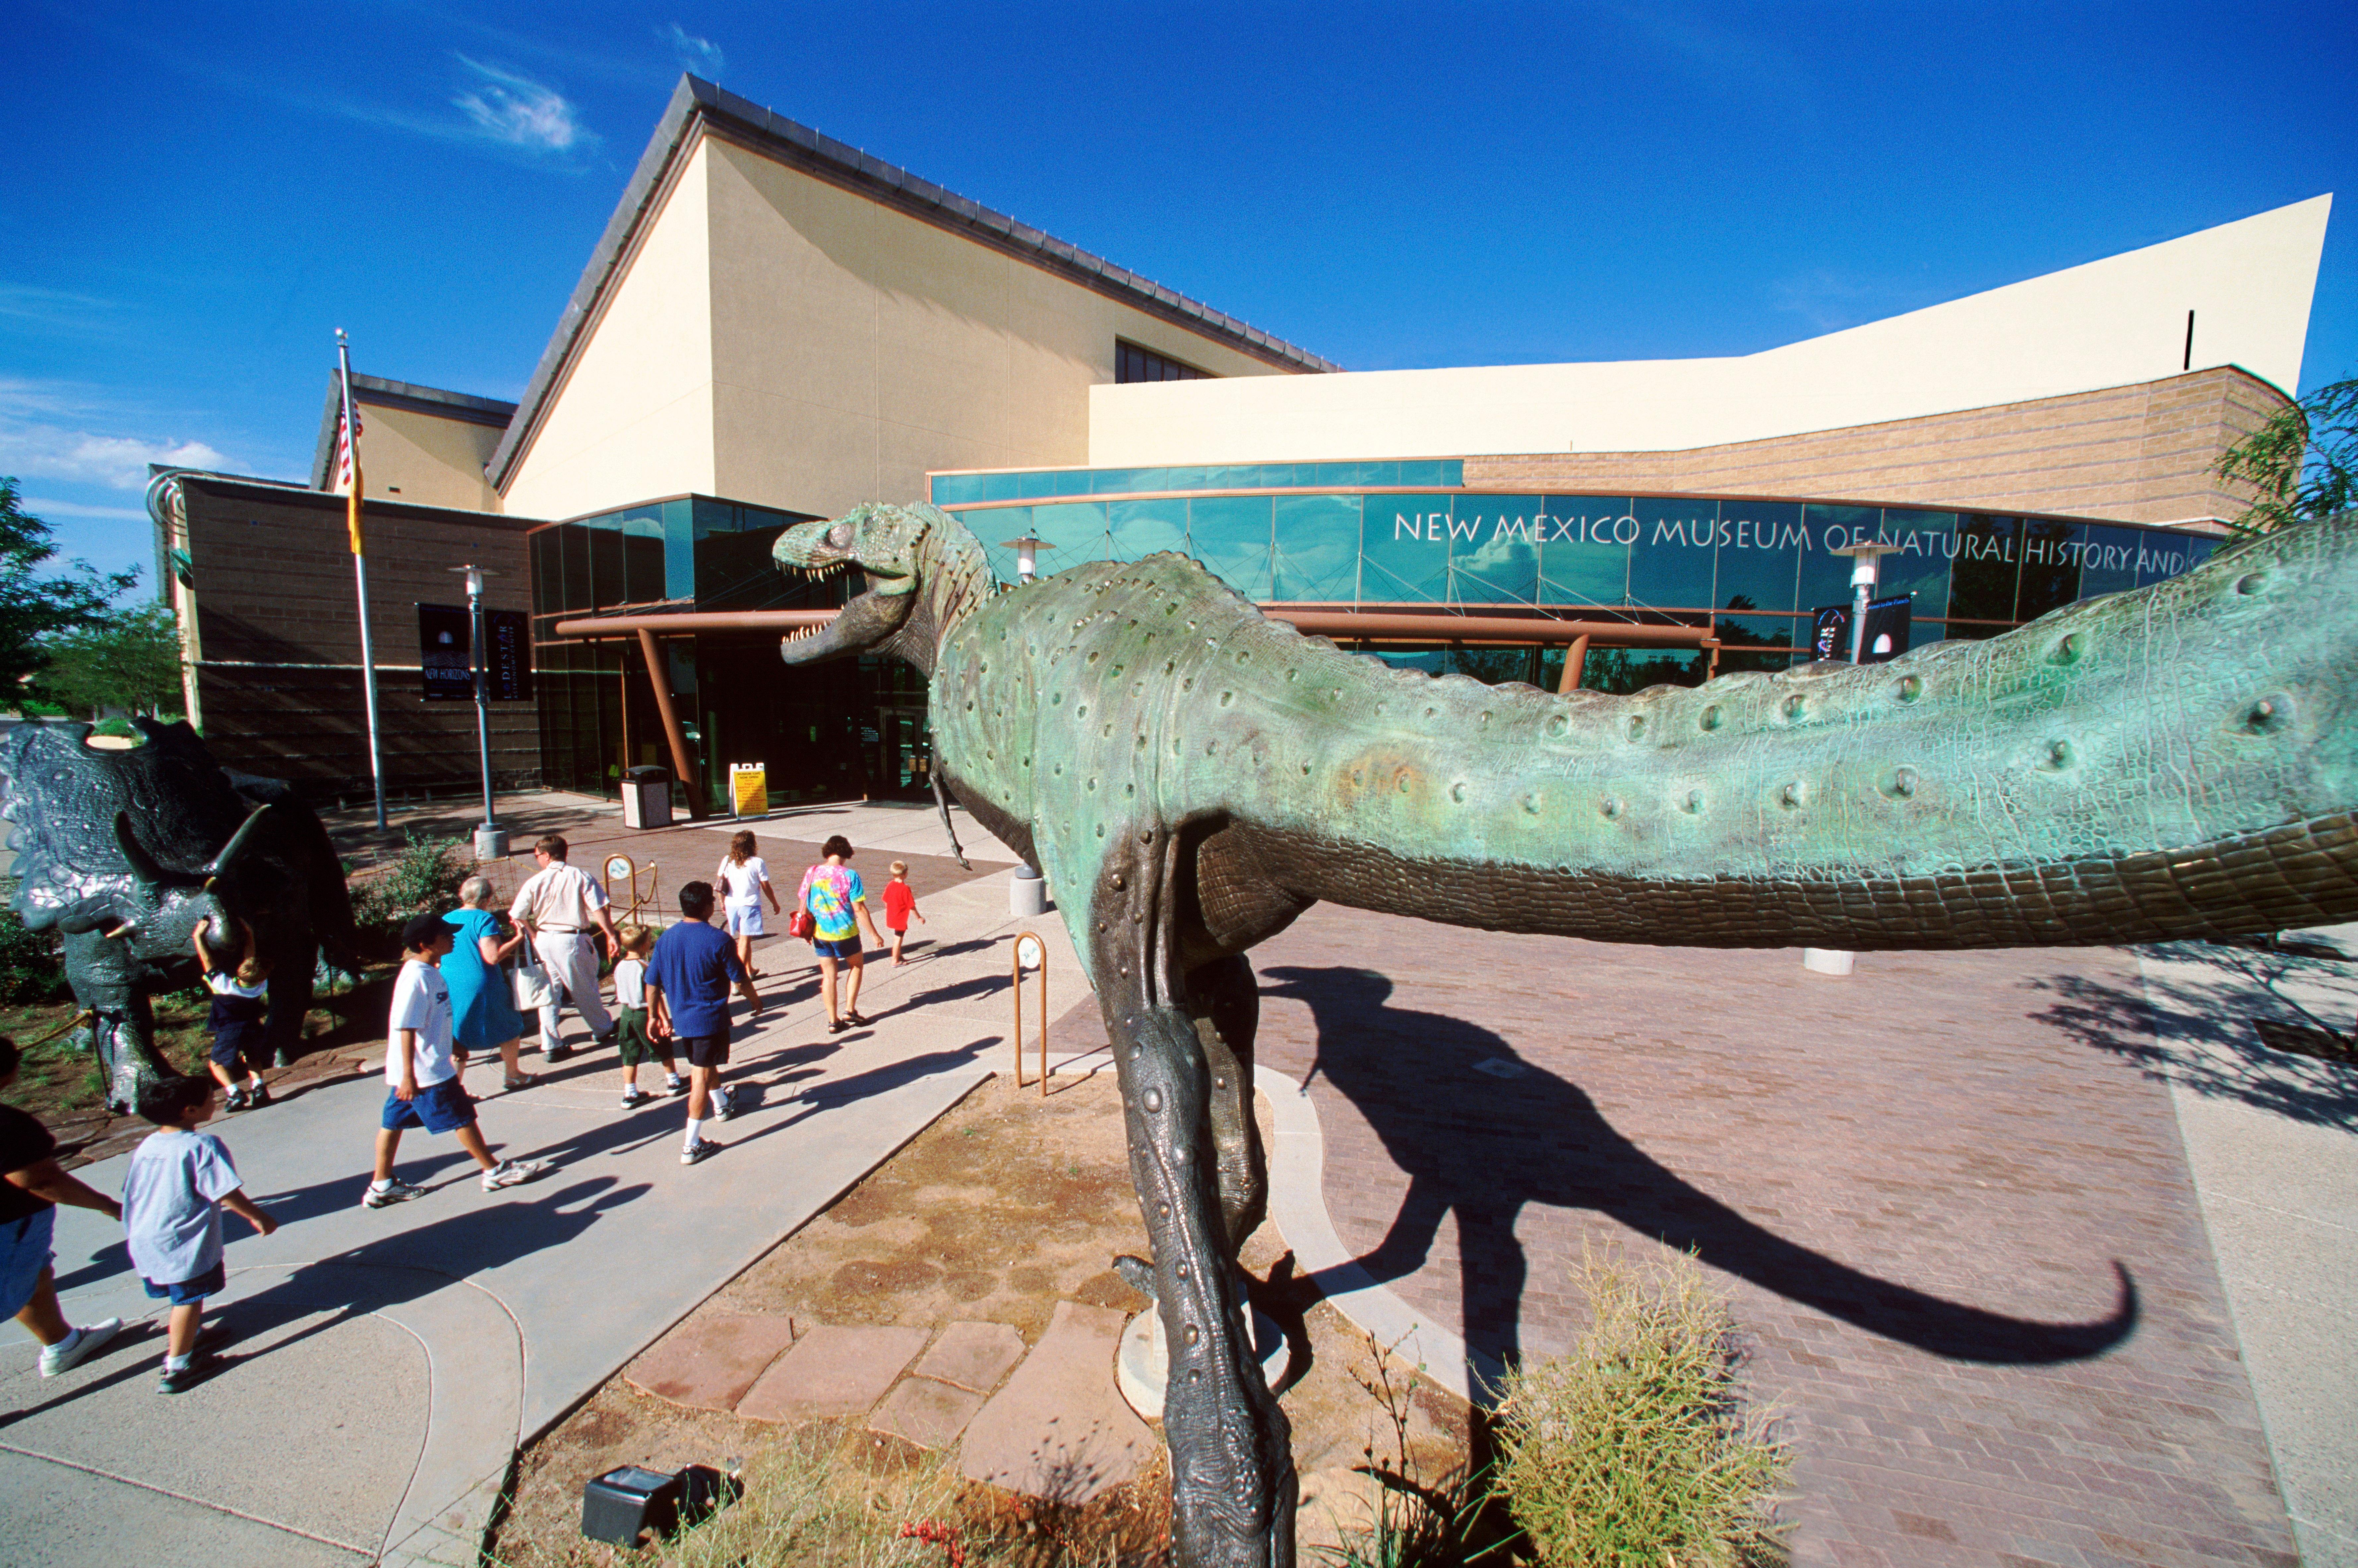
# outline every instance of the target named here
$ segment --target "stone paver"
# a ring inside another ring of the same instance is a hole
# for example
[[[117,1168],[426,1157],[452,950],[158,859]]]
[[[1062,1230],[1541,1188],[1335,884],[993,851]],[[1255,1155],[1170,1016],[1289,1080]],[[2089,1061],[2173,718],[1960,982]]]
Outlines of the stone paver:
[[[954,1444],[985,1403],[984,1396],[929,1378],[913,1376],[900,1381],[869,1420],[874,1430],[895,1435],[923,1448],[943,1451]]]
[[[914,1373],[986,1395],[1022,1359],[1025,1348],[1020,1334],[1011,1325],[998,1323],[962,1321],[950,1323],[913,1369]]]
[[[2138,1071],[2146,1010],[2134,957],[2115,950],[1863,955],[1847,980],[1805,974],[1794,951],[1664,950],[1477,933],[1321,905],[1252,955],[1263,988],[1260,1063],[1309,1088],[1325,1136],[1325,1201],[1346,1249],[1422,1319],[1462,1331],[1473,1362],[1567,1349],[1585,1321],[1569,1279],[1585,1247],[1695,1249],[1750,1337],[1752,1388],[1781,1408],[1796,1459],[1796,1565],[2085,1563],[2293,1564],[2295,1550],[2166,1089]],[[2088,1024],[2094,1009],[2129,1044]]]
[[[628,1380],[643,1391],[685,1406],[720,1411],[733,1410],[773,1362],[794,1345],[793,1325],[787,1317],[702,1312],[661,1338],[625,1370]]]
[[[1113,1382],[1113,1359],[1126,1316],[1120,1311],[1067,1302],[1059,1302],[1048,1327],[1021,1366],[968,1425],[961,1446],[961,1467],[967,1477],[1024,1494],[1078,1505],[1139,1475],[1160,1445],[1155,1436],[1121,1400]]]
[[[765,1372],[736,1406],[739,1414],[759,1420],[778,1421],[862,1413],[874,1407],[925,1344],[931,1330],[922,1327],[815,1325]]]

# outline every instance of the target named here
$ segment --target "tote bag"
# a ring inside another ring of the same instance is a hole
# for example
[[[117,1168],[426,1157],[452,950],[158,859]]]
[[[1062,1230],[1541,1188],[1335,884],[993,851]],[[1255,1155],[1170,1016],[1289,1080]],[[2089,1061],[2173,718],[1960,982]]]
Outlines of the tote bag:
[[[519,1011],[531,1012],[557,999],[557,988],[540,960],[532,942],[528,940],[516,947],[513,959],[513,989],[514,1004]]]

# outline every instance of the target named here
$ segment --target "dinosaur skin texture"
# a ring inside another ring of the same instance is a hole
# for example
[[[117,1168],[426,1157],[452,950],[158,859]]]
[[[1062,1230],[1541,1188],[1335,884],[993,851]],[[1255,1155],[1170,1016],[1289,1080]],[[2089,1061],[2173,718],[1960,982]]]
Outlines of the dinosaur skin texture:
[[[1249,1104],[1258,993],[1244,955],[1320,899],[1456,925],[1658,945],[1882,949],[2128,943],[2278,930],[2358,917],[2358,524],[2311,524],[2244,544],[2154,588],[2072,605],[1996,639],[1932,644],[1880,665],[1819,665],[1613,697],[1399,672],[1269,620],[1193,562],[1173,554],[1079,568],[1001,593],[971,534],[932,507],[876,505],[786,531],[774,548],[781,566],[819,575],[857,567],[870,586],[833,624],[783,645],[789,665],[860,652],[898,654],[930,676],[936,766],[971,813],[1044,872],[1088,968],[1117,1052],[1134,1180],[1153,1245],[1153,1288],[1172,1356],[1166,1403],[1177,1546],[1192,1567],[1290,1564],[1295,1490],[1285,1420],[1246,1351],[1235,1255],[1265,1210],[1265,1168]],[[2128,1333],[2136,1307],[2125,1277],[2121,1310],[2094,1325],[2020,1325],[2020,1360],[2091,1355]]]
[[[5,772],[5,815],[20,884],[12,905],[29,928],[59,932],[68,981],[79,1006],[92,1014],[87,1044],[106,1079],[108,1104],[118,1112],[134,1107],[144,1085],[176,1072],[154,1052],[151,993],[195,985],[202,979],[190,937],[200,919],[233,933],[242,918],[254,931],[257,953],[271,961],[265,1044],[285,1064],[297,1049],[322,946],[343,968],[356,968],[352,919],[341,868],[321,825],[284,783],[223,770],[186,722],[164,725],[142,719],[144,743],[124,751],[86,746],[87,724],[20,724],[0,744],[0,772]]]

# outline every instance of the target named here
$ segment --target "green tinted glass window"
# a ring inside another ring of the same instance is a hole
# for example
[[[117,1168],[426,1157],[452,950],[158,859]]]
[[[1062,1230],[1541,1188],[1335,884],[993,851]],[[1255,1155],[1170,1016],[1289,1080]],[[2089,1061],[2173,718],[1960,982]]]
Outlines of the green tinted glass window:
[[[1274,498],[1273,598],[1281,601],[1348,603],[1356,597],[1359,569],[1360,497],[1354,495],[1282,495]]]
[[[1911,621],[1925,616],[1941,617],[1947,611],[1951,557],[1956,549],[1956,514],[1893,509],[1886,509],[1881,538],[1897,548],[1880,560],[1878,596],[1888,597],[1906,592],[1912,598]]]
[[[1163,551],[1186,552],[1188,503],[1183,498],[1108,503],[1107,509],[1114,558],[1130,562]]]
[[[1627,497],[1545,496],[1531,530],[1540,548],[1540,602],[1580,608],[1625,605],[1627,600],[1630,550],[1640,531]]]
[[[1953,618],[2006,622],[2012,620],[2019,569],[2019,520],[2012,517],[1964,514],[1960,522],[1957,557],[1952,566],[1949,615]]]
[[[1247,598],[1259,601],[1271,598],[1272,576],[1272,507],[1269,496],[1197,499],[1190,503],[1190,539],[1193,554],[1208,569]]]
[[[2015,619],[2028,622],[2081,597],[2081,559],[2084,553],[2085,530],[2082,525],[2052,520],[2024,519],[2017,549],[2021,558]]]
[[[1538,600],[1540,546],[1534,542],[1534,528],[1543,528],[1544,508],[1541,496],[1460,495],[1454,499],[1450,534],[1450,598],[1456,602],[1472,605],[1531,606]]]
[[[2139,586],[2145,586],[2171,578],[2205,562],[2222,542],[2212,537],[2146,530],[2138,567]]]
[[[1634,603],[1653,607],[1702,609],[1713,607],[1718,503],[1712,500],[1639,498],[1630,506],[1640,531],[1630,546],[1628,596]]]
[[[1805,541],[1801,504],[1727,500],[1720,503],[1715,596],[1723,606],[1740,595],[1753,610],[1790,611],[1797,607],[1797,582]]]
[[[1453,496],[1444,493],[1368,495],[1365,500],[1360,537],[1364,568],[1360,576],[1359,597],[1363,602],[1443,602],[1448,596]]]

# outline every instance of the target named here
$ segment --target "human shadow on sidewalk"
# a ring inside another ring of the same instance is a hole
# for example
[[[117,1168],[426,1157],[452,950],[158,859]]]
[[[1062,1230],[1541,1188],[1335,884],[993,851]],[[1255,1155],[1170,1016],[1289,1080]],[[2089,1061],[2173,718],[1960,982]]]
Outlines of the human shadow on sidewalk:
[[[395,1229],[334,1254],[294,1266],[288,1277],[253,1294],[224,1301],[211,1315],[228,1336],[216,1378],[233,1375],[242,1357],[236,1347],[276,1325],[323,1312],[330,1314],[253,1355],[268,1355],[368,1314],[386,1311],[541,1251],[573,1242],[611,1211],[653,1190],[647,1183],[623,1186],[610,1175],[557,1184],[508,1189],[478,1207],[417,1227]],[[0,1415],[0,1428],[130,1379],[154,1376],[156,1361],[141,1353],[101,1379],[72,1383],[41,1403]],[[142,1325],[132,1324],[123,1345],[161,1344],[160,1327],[133,1336]],[[227,1259],[233,1270],[242,1267],[233,1246]],[[376,1211],[397,1224],[398,1208]]]
[[[1310,1076],[1322,1075],[1367,1118],[1410,1186],[1386,1237],[1357,1263],[1379,1282],[1404,1278],[1423,1264],[1444,1217],[1455,1213],[1460,1244],[1462,1325],[1477,1379],[1518,1360],[1526,1260],[1514,1228],[1524,1205],[1593,1210],[1713,1267],[1866,1330],[1950,1359],[2002,1364],[2044,1364],[2092,1357],[2125,1340],[2139,1320],[2138,1296],[2128,1271],[2115,1260],[2118,1303],[2109,1317],[2083,1324],[2044,1324],[1962,1304],[1865,1273],[1770,1232],[1681,1178],[1617,1131],[1580,1087],[1518,1057],[1505,1038],[1463,1019],[1390,1007],[1391,979],[1366,969],[1282,967],[1268,970],[1263,995],[1300,1000],[1312,1009],[1319,1044]],[[1344,1285],[1330,1269],[1317,1276],[1331,1288]]]

